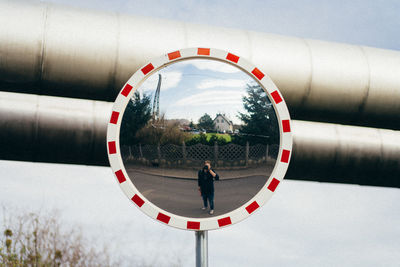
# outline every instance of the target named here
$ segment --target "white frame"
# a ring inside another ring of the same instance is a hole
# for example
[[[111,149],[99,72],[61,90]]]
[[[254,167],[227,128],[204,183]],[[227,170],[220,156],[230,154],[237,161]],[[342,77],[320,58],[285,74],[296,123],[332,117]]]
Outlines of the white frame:
[[[290,116],[285,102],[281,94],[276,86],[269,77],[244,58],[239,57],[233,54],[222,50],[211,48],[187,48],[166,54],[153,60],[134,73],[123,87],[117,97],[113,106],[110,120],[108,124],[107,133],[107,149],[110,165],[122,190],[132,203],[149,216],[158,221],[176,228],[188,230],[209,230],[218,229],[241,221],[265,204],[270,198],[278,185],[283,179],[289,165],[292,149],[292,137]],[[279,152],[275,166],[266,183],[258,193],[250,200],[240,207],[228,213],[218,216],[206,218],[193,218],[176,215],[159,208],[153,204],[141,194],[131,181],[126,171],[122,160],[119,143],[119,136],[122,117],[131,96],[151,74],[167,66],[176,61],[198,58],[217,60],[236,66],[253,77],[263,88],[266,92],[275,110],[279,124],[280,140]]]

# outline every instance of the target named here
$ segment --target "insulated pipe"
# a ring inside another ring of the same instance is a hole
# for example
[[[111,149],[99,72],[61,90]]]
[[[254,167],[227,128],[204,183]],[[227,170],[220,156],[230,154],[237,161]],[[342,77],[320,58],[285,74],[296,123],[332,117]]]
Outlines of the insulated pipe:
[[[293,121],[293,149],[292,160],[286,178],[293,179],[308,180],[324,182],[334,182],[367,185],[392,186],[400,187],[400,131],[363,127],[334,124],[303,121]]]
[[[96,165],[108,165],[106,150],[106,130],[111,111],[112,103],[88,100],[78,100],[67,98],[0,92],[0,159]],[[299,121],[293,121],[292,125],[294,140],[293,153],[288,173],[285,177],[292,179],[359,184],[394,187],[400,187],[400,131],[386,130],[371,128],[322,123]]]
[[[248,59],[269,75],[281,90],[289,107],[293,118],[354,124],[396,129],[400,128],[400,52],[367,47],[296,38],[249,31],[199,25],[180,22],[68,8],[41,3],[2,1],[0,7],[0,90],[23,92],[113,101],[121,87],[133,73],[151,59],[165,53],[188,47],[212,47],[227,50]]]
[[[0,158],[5,159],[40,162],[68,163],[94,165],[107,165],[106,142],[106,127],[112,104],[106,102],[65,98],[0,92]]]

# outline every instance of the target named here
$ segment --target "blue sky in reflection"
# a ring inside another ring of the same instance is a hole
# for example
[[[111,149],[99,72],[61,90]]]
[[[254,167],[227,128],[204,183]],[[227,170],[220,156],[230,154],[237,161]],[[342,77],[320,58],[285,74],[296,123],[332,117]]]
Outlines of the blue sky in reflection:
[[[227,114],[225,115],[236,124],[240,124],[242,122],[237,118],[238,112],[244,112],[242,97],[246,95],[246,85],[255,83],[253,78],[238,68],[226,63],[213,60],[195,59],[191,59],[174,63],[154,73],[143,83],[139,89],[140,93],[150,94],[153,100],[158,81],[158,74],[161,74],[162,78],[160,94],[160,112],[165,114],[167,119],[185,119],[197,123],[199,118],[206,113],[214,119],[217,113]]]

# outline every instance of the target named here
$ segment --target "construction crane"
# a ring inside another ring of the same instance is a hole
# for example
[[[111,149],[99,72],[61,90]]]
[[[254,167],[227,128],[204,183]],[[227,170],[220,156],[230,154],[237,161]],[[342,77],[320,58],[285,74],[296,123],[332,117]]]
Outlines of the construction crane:
[[[158,120],[160,115],[159,100],[160,94],[160,90],[162,78],[161,74],[158,74],[158,82],[157,86],[153,100],[152,111],[152,116],[153,120]]]

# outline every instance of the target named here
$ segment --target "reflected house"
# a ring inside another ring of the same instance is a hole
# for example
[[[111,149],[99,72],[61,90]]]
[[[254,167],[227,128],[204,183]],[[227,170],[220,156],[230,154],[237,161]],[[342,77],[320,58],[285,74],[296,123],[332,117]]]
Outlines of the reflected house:
[[[232,121],[227,118],[225,114],[218,113],[213,121],[215,128],[215,129],[218,132],[231,133],[233,132],[233,125]]]

